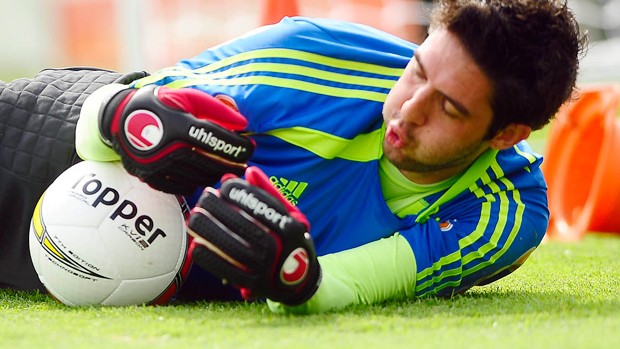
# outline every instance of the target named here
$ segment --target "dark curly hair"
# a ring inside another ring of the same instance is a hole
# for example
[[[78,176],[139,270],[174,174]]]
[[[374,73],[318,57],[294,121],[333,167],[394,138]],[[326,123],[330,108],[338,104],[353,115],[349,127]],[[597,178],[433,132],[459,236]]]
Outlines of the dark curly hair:
[[[431,28],[445,28],[457,36],[466,49],[491,81],[493,88],[491,103],[494,115],[493,121],[486,135],[490,138],[505,127],[512,123],[528,124],[534,131],[543,127],[555,116],[562,103],[571,98],[576,87],[576,81],[580,56],[585,50],[587,39],[586,35],[581,33],[575,17],[564,1],[546,0],[442,0],[432,16]]]

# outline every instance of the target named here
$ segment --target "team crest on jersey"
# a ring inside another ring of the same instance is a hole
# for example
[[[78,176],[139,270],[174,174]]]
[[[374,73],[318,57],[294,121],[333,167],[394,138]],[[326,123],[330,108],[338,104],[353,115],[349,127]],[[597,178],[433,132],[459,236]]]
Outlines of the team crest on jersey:
[[[234,110],[238,112],[240,110],[239,109],[233,97],[223,94],[219,94],[215,96],[215,98],[224,104],[228,106]]]
[[[444,221],[444,222],[439,223],[440,230],[443,232],[445,232],[449,231],[453,228],[453,224],[452,223],[448,221]]]
[[[163,126],[159,117],[150,111],[146,110],[136,110],[129,115],[126,120],[124,126],[124,130],[129,142],[136,150],[147,151],[156,147],[160,142],[163,136]]]

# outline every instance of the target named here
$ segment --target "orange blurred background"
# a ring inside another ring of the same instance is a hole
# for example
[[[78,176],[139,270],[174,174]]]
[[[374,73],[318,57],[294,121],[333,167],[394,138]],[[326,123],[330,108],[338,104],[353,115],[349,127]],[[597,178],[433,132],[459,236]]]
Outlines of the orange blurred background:
[[[28,58],[11,60],[6,56],[0,60],[0,64],[5,67],[0,74],[0,79],[5,80],[9,76],[25,72],[32,73],[49,66],[95,66],[119,71],[142,70],[152,71],[175,63],[181,59],[193,56],[210,46],[220,43],[280,17],[281,13],[297,15],[343,19],[368,24],[415,42],[420,42],[425,36],[425,12],[421,5],[432,3],[416,0],[342,0],[338,1],[320,0],[173,0],[22,0],[18,3],[0,0],[0,9],[4,18],[9,13],[27,13],[20,21],[16,19],[16,26],[24,25],[32,30],[31,34],[17,30],[18,37],[5,35],[4,41],[16,39],[37,42],[24,47],[24,43],[15,42],[17,53],[23,54]]]

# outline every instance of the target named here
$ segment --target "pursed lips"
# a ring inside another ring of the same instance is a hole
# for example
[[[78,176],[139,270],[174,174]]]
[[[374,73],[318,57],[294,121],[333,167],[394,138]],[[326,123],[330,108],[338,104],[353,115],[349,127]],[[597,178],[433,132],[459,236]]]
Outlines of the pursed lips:
[[[397,120],[391,120],[388,124],[386,131],[385,140],[388,144],[397,149],[403,148],[405,145],[404,139],[405,139],[404,135],[404,131]]]

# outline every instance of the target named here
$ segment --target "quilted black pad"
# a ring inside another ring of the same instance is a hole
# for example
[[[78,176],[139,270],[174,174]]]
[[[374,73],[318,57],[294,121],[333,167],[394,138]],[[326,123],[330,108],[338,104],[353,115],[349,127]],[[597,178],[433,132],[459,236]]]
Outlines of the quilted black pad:
[[[94,68],[45,69],[31,79],[18,79],[8,83],[0,82],[0,286],[24,290],[43,289],[36,275],[29,256],[28,237],[30,220],[36,203],[43,192],[56,177],[71,165],[79,161],[74,148],[74,138],[75,126],[84,100],[99,87],[122,79],[122,75],[118,73]]]

